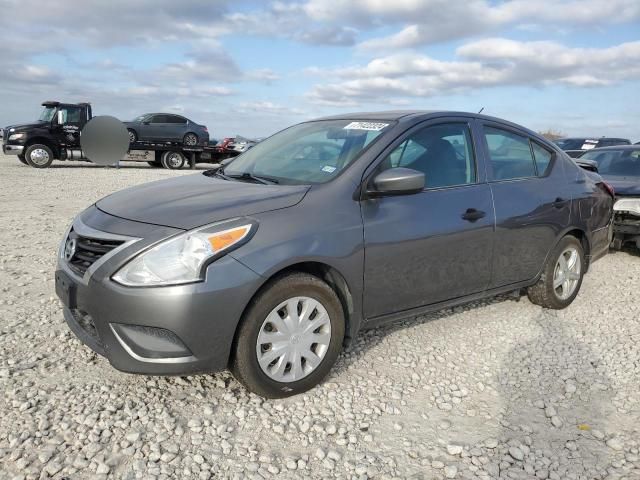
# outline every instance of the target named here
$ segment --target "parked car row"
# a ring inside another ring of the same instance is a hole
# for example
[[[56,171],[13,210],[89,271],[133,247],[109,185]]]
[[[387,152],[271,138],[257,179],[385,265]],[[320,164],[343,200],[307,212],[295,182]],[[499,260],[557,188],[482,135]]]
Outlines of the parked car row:
[[[266,397],[284,397],[306,391],[324,379],[341,351],[362,329],[502,293],[526,291],[531,301],[546,308],[563,309],[573,302],[592,263],[609,251],[614,200],[613,190],[599,174],[581,168],[556,145],[522,126],[484,115],[453,112],[380,112],[336,116],[300,123],[274,135],[219,168],[133,187],[102,199],[78,215],[61,240],[55,284],[69,327],[82,341],[120,370],[144,374],[184,374],[230,369],[248,389]]]
[[[557,145],[570,156],[576,158],[583,154],[586,151],[597,148],[621,145],[630,145],[631,143],[629,139],[609,137],[602,137],[598,138],[590,137],[573,137],[569,138],[562,138],[555,141],[556,145]]]

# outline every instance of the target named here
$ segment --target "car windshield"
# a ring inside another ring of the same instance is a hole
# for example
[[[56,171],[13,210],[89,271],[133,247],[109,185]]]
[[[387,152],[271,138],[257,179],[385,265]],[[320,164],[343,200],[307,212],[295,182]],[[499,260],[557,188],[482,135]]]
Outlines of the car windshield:
[[[39,118],[40,121],[49,122],[51,121],[55,113],[56,109],[55,107],[48,106],[43,109]]]
[[[599,150],[587,152],[579,158],[594,161],[598,164],[598,173],[603,175],[640,177],[640,148],[635,150],[630,149],[618,150]]]
[[[143,120],[146,116],[147,115],[141,115],[139,116],[135,118],[134,118],[133,122],[142,122]]]
[[[289,128],[259,143],[227,165],[221,172],[227,176],[243,176],[248,178],[255,177],[286,184],[309,184],[324,183],[335,177],[360,155],[371,143],[390,127],[390,122],[347,120],[327,120],[299,124]]]

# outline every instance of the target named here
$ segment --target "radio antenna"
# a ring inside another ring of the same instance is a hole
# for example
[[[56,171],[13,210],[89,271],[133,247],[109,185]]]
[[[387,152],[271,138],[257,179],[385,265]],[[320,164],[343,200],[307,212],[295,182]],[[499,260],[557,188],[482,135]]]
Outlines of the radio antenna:
[[[484,106],[479,110],[478,114],[482,113],[484,109]]]

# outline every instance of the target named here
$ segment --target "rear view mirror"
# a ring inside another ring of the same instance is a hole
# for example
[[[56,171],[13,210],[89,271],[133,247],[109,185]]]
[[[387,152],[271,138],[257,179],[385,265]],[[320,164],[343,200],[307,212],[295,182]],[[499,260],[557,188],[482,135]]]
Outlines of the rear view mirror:
[[[421,192],[425,186],[425,176],[423,172],[407,168],[398,167],[385,170],[374,177],[372,182],[373,190],[369,190],[368,193],[374,196],[411,194]]]

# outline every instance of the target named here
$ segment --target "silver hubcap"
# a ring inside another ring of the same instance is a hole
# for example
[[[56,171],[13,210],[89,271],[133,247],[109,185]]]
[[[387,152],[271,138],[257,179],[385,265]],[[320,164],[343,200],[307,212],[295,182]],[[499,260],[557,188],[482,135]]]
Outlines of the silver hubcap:
[[[565,300],[573,294],[577,286],[580,279],[581,269],[581,263],[579,254],[576,248],[570,247],[563,251],[559,258],[554,271],[553,286],[558,299]]]
[[[39,148],[35,148],[30,154],[30,158],[32,162],[38,165],[42,165],[46,164],[49,160],[49,155],[47,151],[43,149]]]
[[[166,163],[172,168],[177,168],[181,165],[182,161],[182,157],[178,154],[177,153],[173,153],[173,154],[168,155]]]
[[[191,146],[196,145],[197,141],[197,138],[193,135],[187,135],[185,138],[185,142],[186,144]]]
[[[134,132],[130,131],[129,132],[128,131],[129,135],[130,142],[135,142],[136,139],[135,136]]]
[[[261,326],[256,345],[256,350],[258,362],[263,372],[272,379],[279,382],[291,382],[299,380],[307,376],[319,366],[328,350],[331,337],[331,325],[329,315],[321,303],[314,299],[307,297],[294,297],[283,302],[271,311]]]

